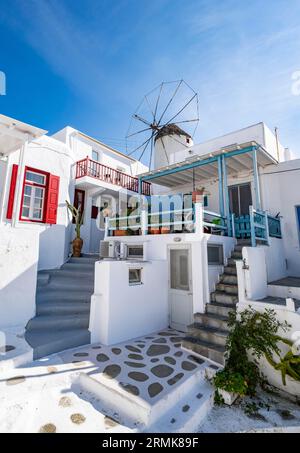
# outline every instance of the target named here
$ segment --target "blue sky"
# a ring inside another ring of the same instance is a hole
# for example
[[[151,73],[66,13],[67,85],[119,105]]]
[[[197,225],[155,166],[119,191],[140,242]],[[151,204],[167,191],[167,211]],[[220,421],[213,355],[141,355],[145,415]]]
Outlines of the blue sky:
[[[281,140],[285,146],[289,146],[300,155],[300,97],[292,94],[292,74],[300,69],[300,0],[253,0],[249,2],[237,0],[0,0],[0,70],[7,74],[7,96],[0,96],[0,112],[54,132],[68,124],[123,150],[125,137],[131,115],[145,94],[162,81],[185,79],[199,95],[200,121],[195,139],[196,143],[263,120],[272,128],[278,125]]]

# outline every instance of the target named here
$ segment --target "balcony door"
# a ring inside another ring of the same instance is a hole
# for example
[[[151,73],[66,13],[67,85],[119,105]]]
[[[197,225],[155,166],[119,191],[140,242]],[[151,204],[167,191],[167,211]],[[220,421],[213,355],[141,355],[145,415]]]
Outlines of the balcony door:
[[[230,212],[236,216],[249,215],[249,208],[252,204],[251,183],[246,183],[244,184],[235,185],[229,187],[229,194]]]

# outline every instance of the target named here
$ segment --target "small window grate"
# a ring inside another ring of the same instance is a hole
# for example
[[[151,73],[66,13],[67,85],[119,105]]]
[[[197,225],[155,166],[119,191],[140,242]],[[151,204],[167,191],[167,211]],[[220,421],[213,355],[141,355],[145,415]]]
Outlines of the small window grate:
[[[208,261],[208,265],[222,265],[224,264],[223,247],[221,244],[209,244],[207,247]]]

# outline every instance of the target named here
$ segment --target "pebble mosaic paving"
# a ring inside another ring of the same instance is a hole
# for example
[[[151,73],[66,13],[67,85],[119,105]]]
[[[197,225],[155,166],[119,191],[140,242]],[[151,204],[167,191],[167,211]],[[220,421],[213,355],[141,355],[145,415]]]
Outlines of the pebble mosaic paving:
[[[97,396],[85,392],[77,382],[81,373],[86,373],[95,379],[104,380],[116,386],[133,398],[142,398],[150,404],[155,404],[200,369],[206,367],[207,363],[192,356],[187,352],[181,350],[181,334],[173,330],[166,330],[157,333],[109,347],[99,344],[88,345],[59,353],[1,373],[0,382],[0,432],[39,432],[43,433],[66,432],[132,432],[137,430],[138,426],[123,424],[103,407]],[[189,417],[190,405],[185,402],[182,406],[182,414]]]
[[[184,335],[172,330],[166,330],[157,333],[111,347],[100,345],[84,346],[78,352],[68,351],[59,354],[63,361],[72,363],[76,366],[92,365],[93,369],[88,372],[89,376],[100,382],[105,382],[114,381],[111,385],[116,384],[121,389],[132,395],[137,396],[152,405],[169,393],[177,386],[181,384],[194,373],[203,367],[207,366],[206,362],[181,350],[181,340]]]

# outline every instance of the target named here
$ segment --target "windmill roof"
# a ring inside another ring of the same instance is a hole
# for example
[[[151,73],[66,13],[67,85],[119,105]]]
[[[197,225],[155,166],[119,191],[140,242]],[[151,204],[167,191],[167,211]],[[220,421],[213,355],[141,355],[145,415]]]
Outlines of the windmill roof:
[[[193,138],[188,133],[175,124],[171,123],[162,127],[157,134],[155,140],[164,136],[171,135],[183,135],[189,138]]]

